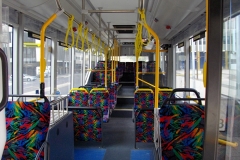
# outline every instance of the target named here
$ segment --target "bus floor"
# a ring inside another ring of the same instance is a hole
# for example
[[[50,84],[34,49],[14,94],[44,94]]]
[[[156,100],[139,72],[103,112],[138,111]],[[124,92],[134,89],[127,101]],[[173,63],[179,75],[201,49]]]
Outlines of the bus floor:
[[[134,139],[135,135],[134,128],[134,124],[132,120],[132,118],[128,118],[124,117],[125,118],[115,117],[111,117],[109,123],[104,123],[102,129],[103,133],[103,137],[102,142],[75,142],[75,150],[78,149],[89,149],[89,151],[95,151],[99,150],[105,151],[105,155],[104,153],[102,157],[100,155],[99,160],[105,160],[141,160],[141,158],[145,160],[149,160],[153,159],[154,143],[146,143],[138,142],[137,144],[137,148],[136,150],[134,145],[135,143]],[[136,159],[137,156],[132,154],[145,154],[139,159],[139,157]],[[79,159],[81,159],[88,160],[81,156],[83,155],[79,155]],[[76,153],[75,155],[75,160],[76,160]],[[98,160],[95,157],[94,160]],[[136,152],[136,151],[140,151],[141,152]],[[91,159],[90,157],[89,160]]]

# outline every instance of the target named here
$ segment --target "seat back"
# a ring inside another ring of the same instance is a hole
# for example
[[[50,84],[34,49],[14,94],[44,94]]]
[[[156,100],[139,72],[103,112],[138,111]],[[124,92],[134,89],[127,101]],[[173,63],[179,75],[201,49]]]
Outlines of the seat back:
[[[73,110],[73,114],[74,132],[74,140],[77,141],[101,141],[102,139],[102,135],[101,118],[102,120],[101,113],[96,109],[82,109],[81,108]]]
[[[158,104],[158,108],[160,108],[163,104],[164,100],[166,100],[170,95],[172,91],[172,89],[164,88],[165,89],[160,89],[158,95],[158,101],[159,99]]]
[[[134,107],[135,125],[135,142],[153,142],[154,123],[153,122],[154,114],[153,110],[154,106],[154,96],[153,92],[145,91],[136,91],[134,97]],[[150,109],[148,110],[143,110],[145,109]]]
[[[69,101],[68,105],[71,106],[88,106],[88,91],[84,88],[75,88],[71,89],[71,90],[68,97],[69,97]]]
[[[6,122],[7,138],[3,153],[2,160],[16,159],[21,160],[31,159],[35,159],[35,158],[44,142],[45,142],[49,126],[50,120],[50,105],[48,101],[43,103],[39,102],[19,102],[8,102],[5,108]],[[44,151],[41,151],[39,159],[44,159]]]
[[[89,95],[88,90],[92,87],[86,86],[87,87],[84,86],[80,88],[75,88],[71,89],[69,96],[69,106],[78,106],[80,107],[76,108],[71,109],[73,113],[74,137],[74,141],[101,141],[102,139],[101,132],[101,113],[98,113],[98,110],[93,108],[91,109],[89,106]]]
[[[89,105],[90,107],[94,107],[100,109],[101,109],[101,110],[103,114],[103,122],[108,122],[109,118],[109,108],[110,110],[109,103],[109,92],[106,90],[102,88],[98,88],[94,89],[90,92],[89,97]]]
[[[173,160],[178,159],[202,159],[203,151],[204,126],[204,120],[205,116],[204,111],[204,106],[200,105],[182,104],[183,105],[177,104],[179,105],[163,105],[159,111],[160,121],[161,149],[162,147],[162,159],[166,160],[169,159]]]

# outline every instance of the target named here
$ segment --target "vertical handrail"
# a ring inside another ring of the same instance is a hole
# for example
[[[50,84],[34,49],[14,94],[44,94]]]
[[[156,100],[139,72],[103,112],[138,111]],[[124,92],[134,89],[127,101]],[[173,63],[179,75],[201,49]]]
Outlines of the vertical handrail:
[[[205,55],[206,59],[203,66],[203,84],[206,89],[206,84],[207,82],[206,81],[207,77],[206,79],[207,75],[207,53],[208,49],[207,51],[208,47],[208,11],[209,7],[208,4],[208,0],[206,0],[206,36],[205,34],[206,40],[206,54]]]
[[[110,57],[111,61],[111,82],[113,85],[114,81],[114,70],[113,72],[114,67],[114,63],[113,59],[115,50],[114,49],[113,47],[111,50],[111,55],[110,53],[111,59]]]
[[[105,88],[107,88],[107,59],[108,47],[106,47],[105,50],[105,80],[104,83],[105,81],[104,85],[105,83]]]
[[[139,61],[138,60],[139,56],[137,54],[136,56],[136,88],[138,88],[139,84]]]
[[[6,55],[2,49],[0,47],[0,56],[2,64],[1,68],[2,70],[2,89],[3,87],[2,92],[2,99],[0,103],[0,111],[2,111],[2,110],[5,106],[8,100],[8,68],[7,59]]]
[[[159,73],[159,47],[160,41],[156,33],[145,23],[143,23],[144,26],[154,38],[156,43],[155,54],[155,93],[158,93],[159,83],[159,75],[158,77]],[[153,95],[155,96],[154,99],[155,100],[154,105],[155,108],[158,108],[158,94]]]
[[[45,87],[44,78],[44,73],[46,66],[46,62],[44,56],[44,45],[45,33],[46,29],[57,17],[57,16],[61,15],[64,11],[65,10],[59,10],[58,12],[53,14],[43,25],[41,29],[40,36],[41,45],[40,48],[40,54],[41,52],[40,57],[40,96],[42,99],[45,95],[45,90],[44,92]]]
[[[114,50],[113,55],[114,65],[113,70],[114,68],[114,80],[113,80],[115,84],[116,82],[116,57],[118,53],[118,44],[116,39],[114,39]]]

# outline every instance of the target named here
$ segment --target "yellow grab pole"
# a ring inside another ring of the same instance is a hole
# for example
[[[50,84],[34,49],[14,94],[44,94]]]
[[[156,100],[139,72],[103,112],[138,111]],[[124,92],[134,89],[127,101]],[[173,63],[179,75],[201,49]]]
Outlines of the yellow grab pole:
[[[138,89],[139,83],[138,84],[139,78],[139,73],[138,75],[139,69],[139,64],[138,60],[139,56],[137,54],[136,57],[136,86]]]
[[[116,57],[118,50],[118,44],[116,38],[114,41],[115,45],[114,48],[114,52],[113,56],[114,58],[113,57],[114,61],[114,82],[116,82]]]
[[[106,47],[105,52],[105,82],[104,80],[105,84],[105,88],[107,88],[107,59],[108,47]]]
[[[112,69],[111,74],[111,83],[115,82],[114,81],[114,77],[112,76],[114,76],[113,67],[113,58],[114,48],[111,49],[111,55],[110,53],[111,59],[110,57],[111,63],[111,71]]]
[[[41,55],[40,53],[40,97],[43,98],[45,93],[44,88],[45,90],[44,77],[44,73],[46,66],[46,62],[44,56],[45,58],[44,51],[44,45],[45,33],[46,29],[50,24],[52,22],[57,18],[57,16],[61,15],[64,11],[65,10],[62,10],[58,11],[59,12],[53,14],[43,25],[41,29],[40,36],[40,43],[41,41],[40,51]]]
[[[155,39],[156,43],[155,56],[156,63],[155,64],[155,74],[156,72],[155,79],[155,93],[158,93],[159,83],[159,75],[158,77],[159,73],[159,46],[160,42],[158,37],[156,33],[145,23],[143,23],[144,26]],[[158,94],[153,95],[156,97],[154,97],[155,101],[154,106],[156,108],[158,108]]]
[[[154,88],[156,87],[150,83],[139,78],[138,79],[138,80]]]
[[[203,84],[206,89],[207,81],[206,83],[207,77],[207,61],[208,47],[208,11],[209,7],[208,4],[208,0],[206,0],[206,35],[205,33],[206,41],[206,55],[205,53],[206,61],[204,62],[203,69]]]

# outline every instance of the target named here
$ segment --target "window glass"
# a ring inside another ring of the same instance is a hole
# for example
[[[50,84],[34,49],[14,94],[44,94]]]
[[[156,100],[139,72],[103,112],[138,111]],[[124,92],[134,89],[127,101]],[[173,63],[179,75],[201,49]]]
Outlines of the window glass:
[[[97,54],[98,53],[94,54],[91,54],[91,68],[94,68],[96,66],[95,61],[96,63]]]
[[[13,27],[3,24],[3,28],[6,28],[8,30],[9,34],[8,33],[7,38],[8,40],[3,43],[2,42],[3,47],[4,48],[2,48],[6,55],[7,55],[8,61],[8,71],[9,87],[9,94],[12,94],[13,88],[12,77],[13,79],[12,74],[12,67],[13,63],[12,65],[13,59],[12,60],[13,55],[12,57],[13,51],[12,53],[13,49],[13,45],[12,41],[13,35]]]
[[[240,8],[239,10],[240,1],[225,1],[224,5],[224,9],[223,14],[224,12],[223,35],[223,43],[222,66],[222,70],[221,101],[221,105],[219,125],[219,138],[225,141],[230,142],[228,146],[221,143],[218,144],[218,159],[239,159],[240,148],[236,145],[240,143],[239,137],[240,138],[240,105],[240,44]]]
[[[81,50],[79,50],[75,48],[74,63],[74,68],[73,83],[73,87],[76,88],[83,85],[82,80],[82,72],[83,56],[83,51]]]
[[[66,48],[61,46],[58,46],[57,52],[58,50],[57,59],[57,91],[61,93],[59,94],[68,94],[71,86],[70,84],[71,78],[71,49]]]
[[[206,53],[206,46],[203,42],[205,41],[205,37],[201,39],[194,42],[193,39],[190,39],[191,50],[190,57],[190,88],[192,88],[196,89],[199,93],[201,98],[205,98],[205,88],[203,84],[203,65],[205,61]],[[196,97],[195,94],[191,93],[190,94],[191,97]]]
[[[40,79],[39,81],[40,73],[40,40],[32,38],[29,36],[27,31],[24,31],[24,42],[23,47],[24,45],[23,54],[23,76],[22,74],[23,82],[23,93],[26,94],[35,94],[37,89],[38,91],[40,87]],[[45,45],[44,49],[45,51],[46,69],[44,73],[45,93],[46,94],[50,94],[50,66],[51,58],[50,54],[51,50],[50,51],[51,45],[51,40],[47,38],[46,37],[44,46]]]
[[[185,86],[185,63],[186,59],[185,56],[186,58],[184,51],[184,46],[179,48],[178,47],[177,45],[176,48],[175,59],[176,65],[175,63],[176,73],[175,71],[176,79],[176,88],[184,88]],[[184,96],[180,93],[179,96],[182,97]]]

